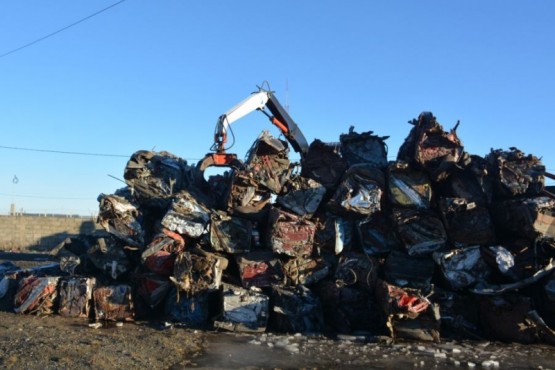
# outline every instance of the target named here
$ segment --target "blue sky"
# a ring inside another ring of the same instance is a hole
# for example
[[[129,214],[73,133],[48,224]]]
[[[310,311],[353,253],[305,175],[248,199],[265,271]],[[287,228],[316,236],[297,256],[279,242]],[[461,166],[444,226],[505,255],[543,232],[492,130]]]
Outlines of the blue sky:
[[[0,168],[0,214],[8,213],[11,202],[26,212],[97,214],[99,193],[111,193],[124,185],[115,178],[122,178],[127,158],[137,150],[166,150],[193,163],[209,151],[217,117],[251,93],[266,80],[309,140],[336,141],[352,124],[358,132],[371,131],[388,137],[389,156],[393,159],[411,127],[407,122],[423,111],[431,111],[447,130],[461,120],[458,133],[468,153],[485,156],[491,149],[515,147],[542,158],[548,170],[555,173],[555,131],[552,120],[555,97],[555,21],[555,2],[546,0],[526,1],[365,1],[241,1],[127,0],[104,12],[26,48],[0,58],[0,153],[3,159]],[[118,1],[80,1],[7,0],[0,2],[0,55],[59,30]],[[232,150],[243,158],[255,138],[265,128],[278,135],[263,115],[255,112],[232,125],[237,140]],[[111,155],[79,155],[11,149],[5,147]]]

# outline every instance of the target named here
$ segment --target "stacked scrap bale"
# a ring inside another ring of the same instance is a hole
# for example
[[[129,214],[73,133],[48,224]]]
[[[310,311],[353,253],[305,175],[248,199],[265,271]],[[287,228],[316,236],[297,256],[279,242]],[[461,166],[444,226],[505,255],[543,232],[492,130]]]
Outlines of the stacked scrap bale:
[[[494,150],[484,158],[466,153],[454,127],[447,133],[430,112],[425,112],[410,122],[413,126],[394,161],[387,161],[386,138],[370,132],[356,133],[352,127],[333,144],[314,139],[300,165],[289,161],[287,143],[264,132],[255,140],[244,165],[206,180],[198,169],[170,153],[139,151],[132,155],[123,173],[128,186],[112,195],[99,195],[99,222],[108,234],[89,239],[80,249],[66,243],[60,250],[64,299],[82,302],[75,308],[60,307],[59,312],[103,320],[163,319],[179,322],[186,326],[238,331],[259,331],[389,334],[392,338],[437,341],[442,337],[490,338],[510,341],[555,343],[555,336],[549,327],[555,325],[555,283],[553,258],[555,254],[555,200],[542,196],[544,169],[539,159],[513,148],[508,151]],[[35,279],[21,279],[15,311],[53,313],[57,281]]]

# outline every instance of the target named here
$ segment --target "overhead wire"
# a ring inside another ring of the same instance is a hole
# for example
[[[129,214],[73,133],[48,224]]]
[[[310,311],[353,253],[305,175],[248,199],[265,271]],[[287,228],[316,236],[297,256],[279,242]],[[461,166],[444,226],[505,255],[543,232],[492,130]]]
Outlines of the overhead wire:
[[[127,0],[121,0],[81,19],[69,25],[64,27],[44,36],[37,39],[7,52],[0,55],[0,58],[2,58],[33,45],[44,40],[64,31],[85,21],[110,9],[122,3]]]
[[[18,150],[22,151],[41,152],[70,155],[94,156],[99,157],[112,157],[129,158],[129,155],[117,154],[100,153],[82,152],[71,151],[57,150],[43,149],[20,147],[8,146],[0,145],[0,149]],[[191,161],[197,161],[201,160],[201,158],[182,158]]]

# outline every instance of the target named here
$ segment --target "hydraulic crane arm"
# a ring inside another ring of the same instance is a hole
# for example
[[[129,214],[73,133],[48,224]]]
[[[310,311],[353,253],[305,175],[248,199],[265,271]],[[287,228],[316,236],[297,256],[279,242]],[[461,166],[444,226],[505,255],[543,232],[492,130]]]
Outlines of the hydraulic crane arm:
[[[203,160],[198,165],[201,171],[210,166],[229,166],[238,163],[237,156],[226,152],[227,134],[231,124],[253,111],[258,110],[265,114],[287,139],[294,149],[303,159],[307,151],[309,146],[304,136],[299,128],[271,91],[268,91],[260,88],[259,91],[255,92],[222,115],[218,119],[214,136],[214,143],[210,150],[217,152],[207,154]]]

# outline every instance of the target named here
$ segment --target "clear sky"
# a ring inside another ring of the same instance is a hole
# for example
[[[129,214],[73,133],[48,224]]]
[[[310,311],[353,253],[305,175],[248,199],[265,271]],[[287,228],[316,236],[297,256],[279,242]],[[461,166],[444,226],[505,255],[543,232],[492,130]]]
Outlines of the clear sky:
[[[555,46],[555,2],[550,0],[521,1],[505,0],[428,1],[308,0],[254,1],[116,0],[0,0],[0,156],[0,214],[7,214],[11,203],[25,212],[72,213],[92,216],[98,212],[97,195],[112,192],[125,185],[113,177],[122,179],[127,160],[136,150],[165,150],[194,163],[209,151],[217,118],[266,81],[309,140],[335,141],[353,124],[357,132],[370,131],[388,137],[389,157],[393,159],[411,127],[407,122],[423,111],[431,111],[447,131],[460,119],[458,133],[468,153],[485,156],[492,149],[518,148],[541,158],[549,171],[555,172]],[[243,158],[255,138],[265,128],[278,135],[262,113],[254,112],[233,125],[237,143],[231,150]],[[55,34],[18,51],[6,53],[56,32]],[[119,2],[116,6],[65,29],[71,25]]]

